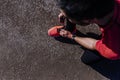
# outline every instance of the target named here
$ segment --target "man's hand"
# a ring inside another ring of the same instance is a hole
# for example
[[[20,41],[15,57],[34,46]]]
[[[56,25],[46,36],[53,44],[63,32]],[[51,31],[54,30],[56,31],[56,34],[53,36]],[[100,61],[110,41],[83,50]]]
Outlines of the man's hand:
[[[65,19],[65,15],[64,17],[63,13],[61,13],[58,15],[59,21],[60,23],[64,24]]]
[[[63,38],[64,37],[72,39],[72,33],[66,30],[62,29],[60,30],[60,34]]]

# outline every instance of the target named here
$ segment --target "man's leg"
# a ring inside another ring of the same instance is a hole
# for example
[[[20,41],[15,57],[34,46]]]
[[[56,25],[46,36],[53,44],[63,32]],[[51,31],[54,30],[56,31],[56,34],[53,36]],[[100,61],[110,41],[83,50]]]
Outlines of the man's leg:
[[[67,19],[65,20],[64,29],[69,31],[72,32],[76,29],[76,24],[72,23]]]
[[[101,60],[104,59],[101,55],[98,55],[100,54],[96,51],[86,50],[85,51],[82,56],[81,59],[83,63],[88,64],[92,64]]]

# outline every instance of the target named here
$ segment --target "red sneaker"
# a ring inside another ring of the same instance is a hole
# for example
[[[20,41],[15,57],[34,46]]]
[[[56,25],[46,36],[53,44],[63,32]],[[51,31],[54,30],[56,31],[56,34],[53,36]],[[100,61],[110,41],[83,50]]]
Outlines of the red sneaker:
[[[64,26],[57,26],[50,28],[48,31],[48,35],[52,37],[56,37],[60,36],[59,31],[61,30],[59,29],[64,29]],[[71,33],[75,33],[76,31],[76,27],[73,32]]]

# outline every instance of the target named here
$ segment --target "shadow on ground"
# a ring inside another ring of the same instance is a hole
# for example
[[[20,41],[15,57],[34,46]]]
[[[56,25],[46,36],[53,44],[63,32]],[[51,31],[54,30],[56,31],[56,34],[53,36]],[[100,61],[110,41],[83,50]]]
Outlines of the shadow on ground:
[[[104,76],[110,79],[111,80],[120,80],[120,60],[113,61],[104,59],[104,60],[101,61],[97,63],[90,65],[92,68]]]

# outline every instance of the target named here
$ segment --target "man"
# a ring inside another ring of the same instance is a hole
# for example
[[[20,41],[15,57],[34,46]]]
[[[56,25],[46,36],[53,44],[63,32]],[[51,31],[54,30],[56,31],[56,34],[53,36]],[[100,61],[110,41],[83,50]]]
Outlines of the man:
[[[64,29],[63,26],[55,27],[54,27],[50,29],[49,28],[48,35],[55,37],[58,36],[66,37],[74,40],[81,45],[86,48],[91,50],[95,50],[99,52],[102,57],[112,60],[120,59],[120,25],[120,0],[57,0],[57,2],[61,12],[59,16],[60,18],[64,16],[65,17],[72,23],[77,24],[84,24],[89,25],[87,24],[95,23],[99,25],[102,33],[102,38],[100,40],[92,39],[94,38],[80,37],[76,36],[72,34],[73,33],[69,31]],[[56,34],[57,32],[57,35],[53,35]],[[56,30],[60,29],[59,30],[59,31]]]

